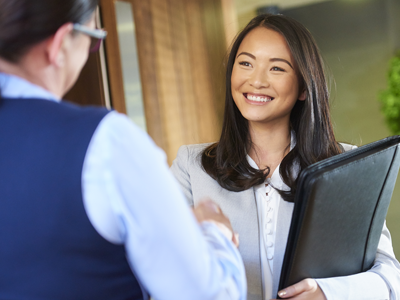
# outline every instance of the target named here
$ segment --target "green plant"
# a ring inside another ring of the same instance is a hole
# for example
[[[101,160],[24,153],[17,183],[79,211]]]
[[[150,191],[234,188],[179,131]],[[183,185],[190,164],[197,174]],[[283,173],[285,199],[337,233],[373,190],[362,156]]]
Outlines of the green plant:
[[[385,116],[386,122],[391,132],[396,135],[400,135],[400,51],[397,55],[390,60],[390,65],[389,70],[387,75],[388,83],[388,89],[380,92],[379,97],[381,104],[381,110]]]

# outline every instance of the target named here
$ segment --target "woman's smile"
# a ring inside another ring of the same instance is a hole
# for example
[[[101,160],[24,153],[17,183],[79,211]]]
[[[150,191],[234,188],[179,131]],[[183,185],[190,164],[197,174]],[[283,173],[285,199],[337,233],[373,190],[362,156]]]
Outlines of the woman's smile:
[[[251,104],[261,105],[268,102],[271,102],[274,98],[270,96],[261,94],[257,94],[245,93],[242,95],[247,99],[246,103],[247,102]]]

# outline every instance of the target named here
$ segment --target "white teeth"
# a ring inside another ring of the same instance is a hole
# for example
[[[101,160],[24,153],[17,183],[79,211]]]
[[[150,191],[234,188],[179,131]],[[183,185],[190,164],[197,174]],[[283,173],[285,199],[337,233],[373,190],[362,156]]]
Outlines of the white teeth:
[[[272,100],[272,98],[268,97],[259,96],[249,95],[248,93],[247,98],[248,99],[252,101],[263,102],[267,102]]]

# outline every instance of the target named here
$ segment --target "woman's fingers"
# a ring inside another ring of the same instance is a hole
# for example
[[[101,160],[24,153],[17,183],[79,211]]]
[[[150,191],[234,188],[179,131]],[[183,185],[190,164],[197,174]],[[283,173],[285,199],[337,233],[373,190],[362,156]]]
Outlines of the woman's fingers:
[[[314,279],[312,279],[308,278],[301,281],[278,292],[279,297],[284,298],[288,298],[293,297],[302,293],[315,290],[318,288],[318,285]]]

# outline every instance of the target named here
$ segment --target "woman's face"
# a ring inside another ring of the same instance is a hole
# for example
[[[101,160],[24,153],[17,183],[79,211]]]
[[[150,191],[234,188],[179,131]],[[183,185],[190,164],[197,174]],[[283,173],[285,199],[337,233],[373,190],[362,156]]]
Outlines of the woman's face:
[[[257,27],[247,34],[240,45],[235,60],[232,72],[231,81],[231,92],[234,100],[243,117],[248,120],[250,126],[258,124],[278,125],[289,126],[290,113],[296,101],[305,99],[305,93],[299,94],[299,82],[295,67],[295,63],[288,46],[283,36],[275,31],[262,27]]]

